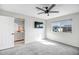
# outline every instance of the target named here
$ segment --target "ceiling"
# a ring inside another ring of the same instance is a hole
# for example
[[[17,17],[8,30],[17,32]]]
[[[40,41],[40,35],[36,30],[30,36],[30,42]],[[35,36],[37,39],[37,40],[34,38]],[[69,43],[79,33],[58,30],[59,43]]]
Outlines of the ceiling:
[[[59,11],[59,13],[52,13],[48,16],[45,14],[38,15],[37,13],[41,12],[41,11],[36,9],[35,7],[41,7],[41,8],[46,6],[50,6],[50,4],[1,4],[0,7],[0,9],[7,11],[18,13],[23,14],[29,16],[36,17],[42,19],[49,19],[61,16],[73,13],[78,12],[79,12],[79,4],[58,4],[51,10],[55,11]]]

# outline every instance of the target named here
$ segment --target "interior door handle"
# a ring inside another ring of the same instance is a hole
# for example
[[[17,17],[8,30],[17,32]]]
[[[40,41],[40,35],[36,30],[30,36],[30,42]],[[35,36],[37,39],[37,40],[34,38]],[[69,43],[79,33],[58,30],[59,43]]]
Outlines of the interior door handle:
[[[16,33],[11,33],[13,35]]]

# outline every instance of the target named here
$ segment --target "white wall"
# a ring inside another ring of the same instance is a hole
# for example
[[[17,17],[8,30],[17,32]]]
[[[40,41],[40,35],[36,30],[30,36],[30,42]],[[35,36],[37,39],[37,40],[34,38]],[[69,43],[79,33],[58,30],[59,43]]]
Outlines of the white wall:
[[[43,21],[45,24],[45,21],[41,19],[37,18],[33,18],[25,15],[16,13],[3,10],[0,10],[0,15],[8,16],[16,18],[22,17],[20,16],[24,17],[25,21],[25,43],[29,43],[37,40],[42,40],[40,39],[44,38],[44,34],[45,32],[44,31],[45,27],[42,29],[36,29],[32,26],[34,26],[33,22],[34,24],[34,21]]]
[[[10,17],[2,16],[0,16],[0,50],[8,48],[14,47],[14,35],[11,34],[14,33],[14,18]]]
[[[44,38],[45,35],[45,21],[41,19],[29,17],[26,17],[25,20],[25,43],[31,43],[29,42],[39,41]],[[40,29],[34,28],[34,21],[43,22],[44,22],[44,28],[42,29]]]
[[[47,34],[47,38],[53,40],[61,42],[67,44],[74,46],[79,47],[79,13],[74,13],[74,14],[63,16],[49,20],[47,20],[47,25],[46,23],[47,26],[47,30],[46,28]],[[57,21],[62,20],[66,20],[67,19],[72,19],[72,33],[68,33],[58,32],[52,32],[51,29],[51,23]]]

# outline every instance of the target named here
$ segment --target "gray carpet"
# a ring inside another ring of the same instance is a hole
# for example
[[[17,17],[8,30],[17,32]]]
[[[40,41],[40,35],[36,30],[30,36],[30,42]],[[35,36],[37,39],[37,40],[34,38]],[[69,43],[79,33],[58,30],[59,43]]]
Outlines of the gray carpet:
[[[23,46],[17,47],[12,48],[0,51],[0,55],[78,55],[79,53],[79,49],[78,48],[74,48],[69,46],[58,44],[60,43],[55,43],[55,42],[52,44],[45,44],[45,41],[44,43],[36,41],[37,42],[34,42],[27,44]],[[47,43],[47,42],[46,41],[46,43]]]

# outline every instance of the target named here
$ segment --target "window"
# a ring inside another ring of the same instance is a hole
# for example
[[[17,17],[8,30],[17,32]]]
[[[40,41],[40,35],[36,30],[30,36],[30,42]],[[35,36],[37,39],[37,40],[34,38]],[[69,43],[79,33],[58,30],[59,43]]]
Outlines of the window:
[[[72,32],[72,20],[64,20],[60,21],[52,22],[52,31],[55,32]]]

